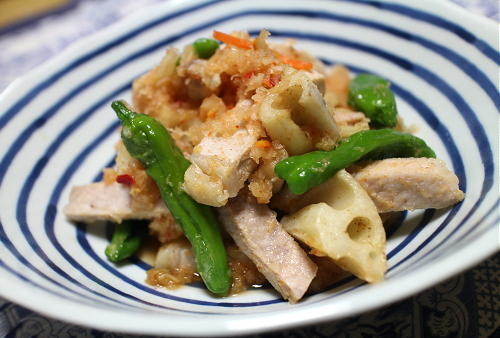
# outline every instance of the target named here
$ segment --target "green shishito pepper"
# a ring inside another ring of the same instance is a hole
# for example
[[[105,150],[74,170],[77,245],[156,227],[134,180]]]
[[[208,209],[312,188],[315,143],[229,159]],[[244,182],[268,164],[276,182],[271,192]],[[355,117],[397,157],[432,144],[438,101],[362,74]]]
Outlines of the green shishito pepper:
[[[397,109],[394,95],[389,87],[390,83],[383,78],[370,74],[359,74],[349,84],[348,104],[355,109],[365,114],[370,120],[370,124],[375,127],[386,127],[391,128],[396,126],[397,122]]]
[[[349,166],[359,160],[373,160],[396,157],[422,157],[435,158],[435,153],[423,140],[410,134],[402,133],[387,129],[361,131],[354,134],[341,142],[333,151],[316,151],[297,156],[293,156],[280,161],[275,167],[275,174],[287,182],[289,189],[296,194],[301,194],[326,181],[340,170]]]
[[[108,259],[113,262],[119,262],[131,256],[139,249],[144,232],[145,225],[143,221],[125,220],[120,224],[115,224],[114,230],[110,244],[106,247],[105,252]]]
[[[193,47],[198,56],[203,59],[209,59],[215,52],[219,47],[219,43],[215,40],[207,38],[200,38],[196,40],[195,40],[193,44]]]
[[[192,246],[197,268],[208,289],[215,294],[226,295],[231,285],[231,276],[228,264],[227,255],[215,215],[211,207],[197,203],[183,191],[184,174],[190,163],[183,155],[165,128],[152,117],[142,114],[138,114],[128,109],[124,102],[116,101],[111,104],[122,124],[121,136],[124,144],[130,155],[139,160],[143,165],[147,173],[156,183],[160,191],[162,198]]]

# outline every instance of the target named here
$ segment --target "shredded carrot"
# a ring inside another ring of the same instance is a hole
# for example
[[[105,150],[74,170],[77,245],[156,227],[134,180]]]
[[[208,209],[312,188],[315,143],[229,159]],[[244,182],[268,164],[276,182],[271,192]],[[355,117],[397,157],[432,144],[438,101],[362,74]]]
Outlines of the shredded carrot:
[[[262,82],[263,86],[268,89],[269,89],[275,86],[275,83],[272,82],[270,78],[271,77],[266,77]]]
[[[271,74],[263,80],[262,83],[267,89],[269,89],[273,87],[281,80],[281,76],[278,74]]]
[[[262,139],[263,140],[258,140],[255,145],[258,148],[267,149],[265,148],[270,148],[272,146],[270,142],[268,140]]]
[[[312,63],[303,61],[298,59],[290,58],[287,57],[275,51],[274,50],[275,56],[279,59],[284,63],[289,65],[296,69],[301,70],[309,70],[313,67]]]
[[[253,76],[254,76],[254,73],[255,72],[251,71],[246,73],[242,76],[244,77],[242,78],[249,79]]]
[[[222,32],[214,30],[213,35],[214,39],[218,40],[229,45],[235,46],[244,49],[252,49],[253,47],[252,41],[246,39],[242,39]]]

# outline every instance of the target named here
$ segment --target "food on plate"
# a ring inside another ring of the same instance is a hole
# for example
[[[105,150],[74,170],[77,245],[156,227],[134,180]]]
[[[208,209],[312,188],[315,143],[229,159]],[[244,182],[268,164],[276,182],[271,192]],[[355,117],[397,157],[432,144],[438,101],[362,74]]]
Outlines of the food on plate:
[[[67,219],[90,222],[102,220],[116,223],[114,235],[105,253],[113,263],[131,256],[144,236],[140,230],[147,227],[156,244],[147,239],[143,245],[158,247],[153,268],[147,272],[147,283],[171,288],[199,280],[216,296],[226,296],[268,282],[288,301],[295,304],[308,292],[316,292],[332,284],[344,271],[370,283],[381,281],[387,268],[385,250],[386,236],[381,216],[388,212],[426,208],[444,208],[459,202],[465,197],[458,187],[458,180],[423,140],[407,132],[397,113],[396,102],[388,81],[372,74],[351,75],[346,67],[338,65],[329,68],[316,58],[295,48],[292,40],[277,44],[268,41],[269,33],[264,30],[254,39],[244,32],[226,33],[214,31],[213,39],[201,38],[186,46],[182,52],[169,47],[159,65],[133,82],[132,105],[117,100],[111,105],[122,124],[121,139],[116,146],[117,154],[114,167],[104,169],[103,181],[73,188],[65,212]]]
[[[228,293],[230,286],[230,272],[228,266],[226,253],[215,215],[212,209],[205,205],[197,203],[183,190],[184,174],[190,163],[175,144],[175,142],[165,128],[157,121],[148,115],[135,113],[128,109],[122,102],[116,101],[112,105],[122,123],[121,139],[130,155],[139,160],[148,174],[157,184],[161,197],[188,239],[191,243],[198,272],[211,292],[224,295]]]
[[[361,131],[356,133],[341,141],[332,151],[314,151],[302,155],[289,157],[278,163],[275,169],[277,175],[286,181],[291,191],[296,194],[301,194],[327,180],[340,170],[349,166],[360,160],[366,160],[393,157],[435,157],[433,150],[427,146],[423,140],[412,135],[398,132],[390,129],[380,129]]]
[[[375,204],[379,213],[396,211],[422,209],[431,206],[435,208],[444,208],[460,201],[464,198],[464,193],[458,189],[458,177],[448,170],[442,160],[431,158],[391,158],[378,161],[374,161],[352,172],[353,176],[368,193]]]
[[[370,74],[359,74],[350,81],[348,101],[349,105],[356,110],[361,111],[370,119],[370,125],[377,127],[387,127],[392,128],[397,125],[397,114],[396,103],[394,95],[390,89],[390,85],[388,81],[380,77]]]
[[[317,267],[308,257],[306,253],[300,246],[286,231],[277,220],[276,214],[264,204],[260,204],[246,191],[242,191],[236,198],[232,199],[224,206],[220,208],[220,218],[225,230],[227,231],[241,251],[251,259],[258,269],[284,298],[293,302],[298,301],[307,290],[317,271]]]
[[[106,247],[105,254],[108,259],[113,262],[119,262],[132,256],[139,249],[144,232],[143,226],[137,222],[129,220],[125,220],[116,226],[110,244]]]
[[[368,282],[376,282],[382,280],[386,269],[385,243],[386,241],[384,228],[375,206],[367,193],[351,175],[342,169],[328,181],[304,194],[297,197],[300,201],[294,201],[295,211],[282,218],[281,223],[285,230],[293,236],[310,247],[314,255],[330,257],[337,265],[358,277]]]

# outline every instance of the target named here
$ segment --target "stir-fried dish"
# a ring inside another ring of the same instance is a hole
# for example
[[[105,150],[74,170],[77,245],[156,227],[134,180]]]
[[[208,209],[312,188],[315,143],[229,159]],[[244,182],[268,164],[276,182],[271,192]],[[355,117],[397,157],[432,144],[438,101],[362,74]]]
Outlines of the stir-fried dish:
[[[201,280],[214,295],[223,296],[240,292],[250,287],[270,283],[287,301],[296,302],[308,292],[324,289],[343,273],[351,273],[370,284],[382,280],[387,267],[385,251],[386,236],[382,219],[391,212],[451,206],[464,198],[455,176],[424,141],[408,132],[397,112],[396,101],[388,81],[373,74],[351,75],[343,65],[328,67],[308,53],[295,49],[292,41],[276,44],[268,42],[269,33],[263,30],[255,39],[242,31],[230,34],[214,31],[213,39],[198,39],[180,52],[175,48],[168,48],[160,64],[133,82],[132,102],[116,101],[111,105],[122,125],[114,167],[104,169],[103,181],[73,188],[65,212],[68,219],[87,222],[108,221],[115,223],[115,231],[105,253],[112,263],[126,259],[145,246],[156,250],[153,268],[147,272],[147,283],[170,288]]]

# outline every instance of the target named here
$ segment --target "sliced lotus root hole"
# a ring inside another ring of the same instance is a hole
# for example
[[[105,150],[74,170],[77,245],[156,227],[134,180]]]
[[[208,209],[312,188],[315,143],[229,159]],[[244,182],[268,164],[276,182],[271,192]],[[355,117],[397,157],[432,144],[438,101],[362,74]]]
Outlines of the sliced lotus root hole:
[[[349,224],[346,230],[349,236],[353,241],[358,242],[365,242],[370,240],[372,231],[372,226],[370,220],[366,218],[362,217],[354,217]]]

